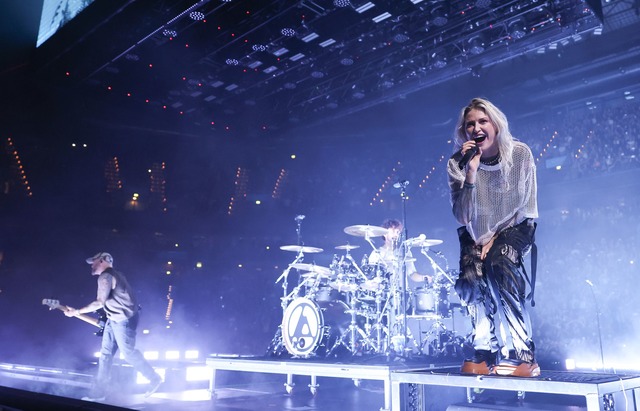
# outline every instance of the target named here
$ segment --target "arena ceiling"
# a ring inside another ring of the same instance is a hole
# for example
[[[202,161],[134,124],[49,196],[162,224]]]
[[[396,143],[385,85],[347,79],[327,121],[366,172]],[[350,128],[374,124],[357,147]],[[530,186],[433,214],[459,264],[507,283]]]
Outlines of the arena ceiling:
[[[283,131],[302,125],[320,124],[445,83],[455,84],[456,79],[483,75],[505,80],[504,87],[518,86],[531,104],[548,104],[550,98],[570,101],[580,89],[590,95],[623,91],[638,83],[640,46],[637,33],[639,1],[521,0],[517,1],[491,0],[445,1],[431,0],[190,0],[96,1],[33,54],[33,82],[62,94],[70,102],[81,97],[80,115],[98,113],[96,122],[110,123],[119,118],[132,124],[144,117],[158,128],[209,132],[240,131],[246,134]]]

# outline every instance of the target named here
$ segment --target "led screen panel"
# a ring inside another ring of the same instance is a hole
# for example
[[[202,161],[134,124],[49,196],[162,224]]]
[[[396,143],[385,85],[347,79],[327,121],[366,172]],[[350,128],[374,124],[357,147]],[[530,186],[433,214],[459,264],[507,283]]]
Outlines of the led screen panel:
[[[44,0],[43,8],[41,16],[36,47],[40,46],[48,39],[52,36],[62,27],[70,21],[95,0]]]

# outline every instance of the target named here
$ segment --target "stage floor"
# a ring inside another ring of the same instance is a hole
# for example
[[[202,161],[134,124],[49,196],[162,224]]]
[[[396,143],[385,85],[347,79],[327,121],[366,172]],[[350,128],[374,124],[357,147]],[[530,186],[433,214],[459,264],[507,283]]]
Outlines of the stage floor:
[[[289,395],[284,388],[284,379],[274,375],[253,376],[256,381],[242,381],[235,384],[225,384],[217,389],[217,398],[213,400],[209,399],[209,389],[202,389],[178,392],[160,392],[146,399],[140,394],[124,395],[112,397],[100,409],[101,404],[84,403],[87,410],[113,410],[178,411],[260,411],[264,410],[285,411],[374,411],[380,409],[384,398],[384,388],[381,381],[363,381],[358,388],[350,380],[334,378],[318,378],[319,389],[316,395],[312,395],[306,386],[308,378],[293,378],[297,388]],[[503,392],[485,392],[477,395],[477,402],[472,406],[466,403],[463,390],[453,391],[445,387],[440,392],[438,401],[431,400],[423,405],[423,410],[462,410],[469,409],[502,410],[520,409],[524,410],[579,411],[587,409],[584,403],[578,398],[555,397],[553,403],[549,403],[550,397],[532,393],[524,403],[519,401],[515,395],[507,395]],[[55,410],[60,409],[71,410],[80,409],[71,407],[65,408],[28,408],[22,407],[22,411],[39,411],[43,409]],[[1,398],[0,405],[5,405]]]
[[[19,403],[6,402],[10,397],[0,390],[0,405],[27,411],[44,409],[87,410],[219,411],[274,410],[331,411],[336,410],[366,411],[377,410],[407,411],[508,410],[515,409],[557,411],[596,410],[607,409],[603,401],[610,394],[613,407],[608,409],[636,410],[640,376],[611,374],[550,371],[543,370],[540,377],[528,379],[490,376],[486,377],[459,375],[457,366],[445,366],[429,364],[422,361],[386,360],[382,358],[363,358],[340,362],[316,361],[297,359],[279,359],[260,357],[232,357],[210,356],[205,363],[212,369],[212,380],[194,388],[163,385],[160,390],[149,398],[124,390],[114,393],[103,403],[89,403],[78,400],[87,393],[86,375],[65,376],[64,380],[54,383],[38,376],[16,378],[16,372],[0,368],[0,385],[19,390],[42,402],[37,406],[27,402]],[[42,408],[43,394],[69,400],[68,406],[58,408],[51,406]]]

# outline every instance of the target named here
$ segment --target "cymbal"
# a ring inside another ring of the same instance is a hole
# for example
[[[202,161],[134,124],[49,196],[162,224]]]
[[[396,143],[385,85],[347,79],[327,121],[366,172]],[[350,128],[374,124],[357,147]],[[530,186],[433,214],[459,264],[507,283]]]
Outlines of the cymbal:
[[[382,227],[367,225],[352,225],[344,228],[344,232],[350,235],[364,237],[378,237],[387,234],[388,229]]]
[[[408,239],[404,242],[406,246],[415,247],[429,247],[439,245],[443,243],[443,240],[433,239],[428,239],[422,233],[420,236]]]
[[[357,245],[351,245],[348,244],[344,245],[336,246],[335,249],[343,250],[347,250],[347,251],[359,248],[361,246]]]
[[[330,276],[331,275],[331,271],[329,268],[313,264],[303,263],[294,263],[296,264],[292,264],[292,267],[297,269],[300,270],[307,271],[320,275],[326,276]]]
[[[306,278],[329,278],[332,276],[328,275],[314,272],[308,272],[301,274],[301,277]]]
[[[323,251],[323,249],[321,248],[307,246],[289,245],[284,245],[286,246],[281,246],[280,249],[286,251],[300,252],[307,253],[319,253]]]

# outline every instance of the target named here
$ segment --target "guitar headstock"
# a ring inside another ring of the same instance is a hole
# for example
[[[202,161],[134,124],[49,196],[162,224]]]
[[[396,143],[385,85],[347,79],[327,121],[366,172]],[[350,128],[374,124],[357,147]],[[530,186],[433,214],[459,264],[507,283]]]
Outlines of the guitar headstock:
[[[47,305],[51,311],[53,309],[58,309],[62,307],[59,301],[60,300],[50,299],[43,299],[42,302],[43,305]]]

